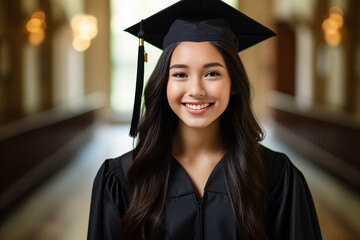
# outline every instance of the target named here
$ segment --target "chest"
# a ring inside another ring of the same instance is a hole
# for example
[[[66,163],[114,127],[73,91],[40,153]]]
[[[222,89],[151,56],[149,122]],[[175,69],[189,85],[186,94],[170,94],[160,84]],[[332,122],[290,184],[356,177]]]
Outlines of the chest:
[[[198,202],[194,193],[187,194],[182,196],[172,197],[167,198],[164,220],[164,224],[166,229],[166,239],[172,240],[189,239],[200,240],[225,239],[229,240],[234,239],[240,239],[237,235],[236,225],[229,197],[227,194],[208,191],[205,189],[202,199]]]
[[[210,164],[206,165],[202,164],[202,165],[193,166],[185,164],[181,164],[185,171],[187,176],[191,182],[197,199],[199,203],[200,200],[203,196],[205,187],[210,175],[212,172],[216,164]]]

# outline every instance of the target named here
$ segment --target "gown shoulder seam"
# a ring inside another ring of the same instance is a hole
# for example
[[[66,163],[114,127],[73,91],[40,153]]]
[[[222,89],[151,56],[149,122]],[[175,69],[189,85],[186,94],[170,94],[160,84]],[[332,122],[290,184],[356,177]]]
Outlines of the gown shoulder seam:
[[[288,161],[288,157],[283,153],[271,150],[265,147],[264,146],[263,155],[263,159],[266,169],[265,168],[266,176],[266,185],[269,190],[273,189],[280,182],[283,177],[286,166],[286,161]]]

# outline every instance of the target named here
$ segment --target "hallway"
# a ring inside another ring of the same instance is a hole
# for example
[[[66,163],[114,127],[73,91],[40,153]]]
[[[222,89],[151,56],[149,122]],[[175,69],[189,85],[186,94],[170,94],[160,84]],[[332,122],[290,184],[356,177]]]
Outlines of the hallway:
[[[132,138],[128,137],[129,125],[101,125],[96,130],[93,138],[81,149],[77,153],[69,164],[34,192],[24,202],[0,227],[0,239],[9,240],[69,240],[86,238],[92,181],[99,167],[105,159],[118,156],[132,148]],[[360,239],[360,207],[359,196],[348,189],[329,175],[304,160],[297,154],[273,137],[271,131],[271,126],[266,126],[267,137],[263,144],[277,151],[285,152],[299,169],[304,173],[313,195],[318,214],[324,240],[350,239]]]

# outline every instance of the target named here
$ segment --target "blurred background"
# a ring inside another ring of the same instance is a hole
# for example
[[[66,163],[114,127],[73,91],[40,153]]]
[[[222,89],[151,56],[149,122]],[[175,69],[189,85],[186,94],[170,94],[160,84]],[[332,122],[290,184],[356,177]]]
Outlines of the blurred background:
[[[0,0],[0,239],[8,240],[37,239],[86,239],[92,182],[99,167],[105,159],[115,157],[132,149],[134,141],[128,136],[135,86],[138,40],[123,30],[175,2],[174,0],[97,0]],[[240,53],[253,87],[253,103],[256,114],[267,134],[263,144],[277,151],[285,152],[306,177],[314,199],[324,239],[360,239],[360,40],[360,0],[228,0],[227,2],[276,32],[278,36],[270,39]],[[145,80],[149,76],[161,52],[148,44],[144,44],[150,60],[146,64]]]

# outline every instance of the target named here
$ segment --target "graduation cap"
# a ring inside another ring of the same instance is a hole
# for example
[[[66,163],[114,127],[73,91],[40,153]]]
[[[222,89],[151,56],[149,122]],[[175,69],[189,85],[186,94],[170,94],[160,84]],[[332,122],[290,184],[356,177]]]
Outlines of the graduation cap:
[[[137,128],[140,115],[140,109],[142,92],[143,86],[145,53],[144,48],[144,40],[149,43],[163,50],[172,43],[184,41],[200,42],[205,41],[223,41],[231,45],[238,52],[277,34],[229,5],[219,0],[181,0],[176,3],[168,7],[140,22],[126,29],[126,31],[140,38],[138,58],[137,80],[134,106],[130,132],[131,137],[136,137],[137,133]]]

